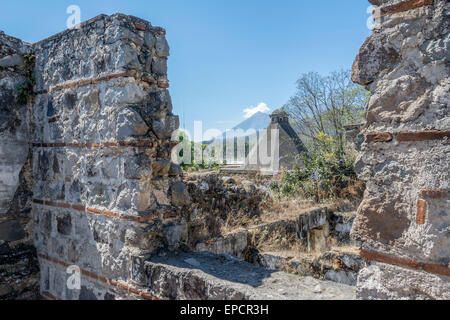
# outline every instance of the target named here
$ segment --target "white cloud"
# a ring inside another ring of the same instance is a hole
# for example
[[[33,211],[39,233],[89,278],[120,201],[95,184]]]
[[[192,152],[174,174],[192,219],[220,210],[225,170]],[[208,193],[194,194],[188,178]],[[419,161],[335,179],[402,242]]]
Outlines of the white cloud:
[[[270,108],[268,107],[266,103],[261,102],[255,107],[251,107],[243,110],[244,114],[244,118],[247,119],[251,117],[255,114],[259,112],[267,113],[270,112]]]

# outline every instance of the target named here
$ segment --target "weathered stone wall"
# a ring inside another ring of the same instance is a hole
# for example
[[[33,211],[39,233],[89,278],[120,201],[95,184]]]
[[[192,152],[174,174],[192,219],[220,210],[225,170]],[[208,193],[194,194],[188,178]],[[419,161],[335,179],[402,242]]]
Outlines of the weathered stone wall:
[[[143,287],[136,285],[145,255],[161,248],[177,248],[185,234],[180,218],[181,207],[190,200],[185,187],[178,179],[182,169],[170,163],[171,134],[178,126],[178,117],[173,115],[167,80],[167,59],[169,52],[164,30],[138,18],[118,14],[111,16],[100,16],[84,23],[77,29],[67,31],[35,44],[37,96],[35,100],[33,114],[35,125],[33,140],[33,158],[35,241],[41,268],[41,290],[44,296],[51,299],[119,299],[152,298]],[[70,275],[66,271],[72,264],[82,269],[81,290],[67,288],[66,282]]]
[[[175,270],[163,264],[156,266],[168,271],[159,273],[148,259],[175,249],[193,249],[197,242],[204,239],[203,229],[214,235],[220,221],[203,219],[229,207],[238,206],[252,193],[248,185],[239,188],[229,187],[231,198],[216,193],[213,185],[191,182],[188,189],[180,179],[181,169],[170,162],[171,134],[178,126],[178,118],[173,115],[167,77],[167,59],[169,52],[164,30],[138,18],[118,14],[111,16],[101,16],[31,46],[0,33],[0,298],[37,298],[38,269],[33,240],[39,257],[41,294],[47,299],[133,299],[176,298],[177,294],[164,292],[165,280],[170,281],[170,291],[182,287],[184,297],[209,298],[208,294],[196,295],[191,271]],[[358,296],[363,299],[449,299],[449,232],[449,118],[449,3],[443,0],[372,0],[381,16],[372,36],[365,42],[354,64],[353,81],[366,85],[373,94],[367,110],[367,123],[363,131],[365,138],[356,167],[362,180],[367,181],[367,189],[353,229],[353,237],[362,243],[361,255],[372,263],[358,274]],[[26,57],[34,51],[37,97],[29,105],[18,103],[17,85],[28,79]],[[67,271],[72,265],[80,269],[81,289],[67,287],[67,280],[74,278]],[[223,272],[240,273],[235,268]],[[207,258],[203,267],[211,267]]]
[[[367,86],[372,93],[366,116],[367,124],[363,131],[365,138],[356,166],[361,179],[367,182],[367,188],[353,228],[353,237],[363,242],[360,254],[372,263],[360,272],[358,280],[358,297],[362,299],[450,299],[450,209],[449,190],[450,118],[448,113],[450,104],[450,76],[449,54],[450,38],[449,25],[450,3],[443,0],[412,0],[406,1],[372,0],[378,16],[373,33],[362,46],[353,66],[353,81]]]
[[[31,124],[30,120],[31,110],[30,105],[19,100],[17,87],[27,80],[27,70],[26,59],[31,50],[30,46],[17,39],[8,36],[0,31],[0,299],[25,299],[38,297],[38,267],[36,255],[33,244],[32,193],[31,168],[31,155],[29,145],[31,130]]]

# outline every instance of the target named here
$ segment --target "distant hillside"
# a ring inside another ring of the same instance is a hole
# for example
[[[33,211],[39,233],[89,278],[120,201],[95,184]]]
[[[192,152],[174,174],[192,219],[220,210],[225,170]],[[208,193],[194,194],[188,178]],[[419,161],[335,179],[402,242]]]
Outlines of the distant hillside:
[[[242,122],[233,128],[233,130],[243,129],[241,130],[246,131],[252,129],[257,130],[255,131],[266,129],[270,123],[270,117],[267,113],[258,112],[251,117]]]

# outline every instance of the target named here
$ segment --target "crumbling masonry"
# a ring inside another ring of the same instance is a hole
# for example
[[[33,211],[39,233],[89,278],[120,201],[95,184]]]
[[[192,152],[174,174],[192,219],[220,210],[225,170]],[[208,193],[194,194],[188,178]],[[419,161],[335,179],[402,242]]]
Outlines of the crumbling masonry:
[[[215,215],[230,197],[237,207],[255,186],[227,186],[234,194],[219,195],[209,204],[214,185],[190,182],[188,189],[181,180],[182,170],[170,162],[172,132],[178,128],[178,118],[173,115],[167,77],[167,59],[169,52],[164,30],[138,18],[117,14],[110,16],[102,15],[31,46],[0,32],[0,299],[176,299],[354,299],[354,288],[346,285],[283,273],[254,266],[229,256],[200,253],[199,243],[212,235],[202,235],[201,222],[218,222]],[[353,237],[362,242],[361,256],[372,262],[358,274],[358,298],[404,298],[449,299],[449,167],[448,162],[450,127],[448,113],[450,88],[448,58],[450,8],[446,0],[372,1],[382,14],[374,33],[363,46],[355,62],[353,75],[354,81],[368,86],[372,93],[367,115],[357,167],[361,178],[367,182],[367,190],[353,230]],[[77,288],[73,276],[78,267],[81,274],[81,286]]]
[[[55,299],[113,299],[119,297],[152,298],[145,289],[132,285],[133,267],[138,268],[145,254],[161,247],[177,247],[184,232],[177,227],[178,207],[189,200],[185,186],[177,179],[182,169],[170,163],[171,133],[178,128],[178,117],[173,115],[167,77],[167,59],[169,52],[164,29],[151,26],[148,22],[132,17],[118,14],[109,17],[102,15],[84,23],[77,29],[66,31],[31,46],[2,34],[2,119],[1,161],[2,167],[0,232],[3,250],[24,250],[16,242],[33,238],[39,260],[41,292],[44,297]],[[34,73],[37,95],[28,105],[18,103],[15,92],[17,83],[26,79],[22,76],[26,54],[35,56]],[[78,266],[83,276],[80,290],[69,290],[66,285],[68,277],[67,266]],[[3,296],[12,295],[15,288],[2,292]],[[31,159],[32,174],[27,168]]]
[[[356,166],[360,178],[367,182],[367,188],[352,231],[355,239],[362,241],[361,256],[372,262],[358,274],[357,297],[363,299],[450,299],[450,202],[449,198],[450,168],[450,118],[448,113],[450,104],[450,67],[449,63],[450,43],[450,3],[444,0],[410,0],[406,1],[372,0],[377,18],[373,33],[362,46],[353,66],[353,80],[368,87],[372,93],[366,116],[367,123],[362,133],[365,137]]]
[[[39,267],[34,244],[32,213],[33,182],[31,168],[31,151],[29,145],[31,138],[31,106],[17,98],[17,86],[22,83],[26,83],[28,76],[27,71],[32,70],[30,55],[31,48],[19,40],[12,38],[0,32],[0,298],[34,299],[39,297]]]
[[[171,135],[178,127],[178,117],[173,115],[167,77],[167,59],[169,52],[164,30],[138,18],[118,14],[111,16],[99,16],[82,24],[76,29],[68,30],[33,45],[1,34],[1,123],[0,246],[0,299],[24,299],[37,298],[73,300],[176,299],[354,299],[354,290],[351,286],[283,273],[258,267],[229,256],[193,252],[193,246],[204,236],[197,224],[205,215],[210,221],[219,220],[206,196],[192,203],[192,191],[197,196],[203,193],[194,187],[189,190],[181,180],[182,169],[170,161],[172,149]],[[251,192],[236,186],[218,202],[223,208],[227,196],[233,205],[239,206],[240,195],[247,197]],[[81,283],[76,285],[79,270]]]

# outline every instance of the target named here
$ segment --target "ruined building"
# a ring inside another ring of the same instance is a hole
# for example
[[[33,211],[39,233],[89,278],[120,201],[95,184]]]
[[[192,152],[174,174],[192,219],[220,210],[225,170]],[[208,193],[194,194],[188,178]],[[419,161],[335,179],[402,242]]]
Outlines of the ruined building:
[[[169,161],[174,144],[170,140],[172,132],[178,128],[178,117],[173,115],[167,75],[167,61],[169,49],[164,30],[138,18],[118,14],[110,16],[102,15],[83,23],[77,28],[68,30],[32,45],[0,33],[0,99],[1,103],[0,132],[0,299],[61,299],[65,300],[140,299],[282,299],[324,298],[337,299],[354,298],[354,288],[336,283],[323,283],[324,292],[313,289],[322,282],[311,277],[300,279],[295,275],[267,270],[226,256],[192,252],[192,246],[203,237],[195,223],[203,221],[202,214],[212,221],[217,221],[203,183],[199,183],[201,192],[194,186],[189,190],[181,180],[182,169]],[[228,202],[238,206],[242,201],[230,193]],[[231,187],[229,191],[247,194],[244,188]],[[193,205],[191,197],[200,196]],[[210,185],[209,190],[215,198],[215,191]],[[222,194],[220,204],[226,199]]]
[[[353,237],[362,242],[361,256],[372,262],[358,274],[357,297],[363,299],[450,299],[450,201],[449,197],[450,169],[450,116],[450,67],[449,62],[450,30],[450,2],[443,0],[410,0],[406,1],[372,0],[375,10],[376,21],[373,33],[362,46],[353,65],[353,80],[367,87],[372,93],[366,113],[367,123],[363,129],[364,140],[356,166],[360,178],[367,182],[367,188],[353,228]]]
[[[252,184],[224,186],[223,180],[183,182],[181,168],[169,161],[174,144],[169,137],[178,127],[178,117],[173,115],[167,73],[169,49],[164,30],[136,17],[116,14],[111,16],[100,15],[78,26],[32,45],[0,33],[0,299],[218,299],[354,299],[355,287],[340,283],[299,276],[252,265],[229,255],[199,252],[207,249],[253,257],[246,238],[210,240],[218,234],[216,223],[227,206],[257,206],[260,201]],[[359,175],[368,185],[352,231],[354,238],[362,243],[360,254],[370,263],[359,272],[356,289],[359,299],[450,299],[449,262],[449,115],[449,3],[444,0],[408,0],[402,1],[372,0],[379,15],[373,35],[365,42],[354,63],[353,80],[367,86],[373,94],[367,110],[367,122],[362,132],[361,153],[356,164]],[[336,238],[347,237],[350,223],[339,215],[328,221],[326,209],[286,222],[293,240],[301,239],[309,249],[320,248],[330,226]],[[257,234],[279,234],[279,228],[271,224]],[[338,265],[361,265],[346,256]],[[282,127],[283,116],[273,117],[274,124]],[[266,256],[265,265],[272,266],[276,262]],[[331,265],[329,271],[336,278],[341,278]],[[82,282],[77,286],[78,271]],[[352,273],[349,281],[357,281]]]
[[[245,170],[258,171],[270,175],[278,172],[279,169],[292,170],[298,163],[299,155],[306,151],[306,149],[297,134],[291,126],[289,122],[289,116],[283,109],[277,109],[270,116],[271,121],[269,125],[258,137],[258,143],[251,149],[244,165]],[[269,159],[265,160],[266,155]],[[278,161],[275,165],[274,160]]]
[[[25,57],[30,54],[31,48],[17,39],[11,38],[0,32],[0,298],[7,298],[11,296],[27,299],[34,299],[39,297],[39,266],[34,245],[34,234],[32,206],[33,184],[31,165],[32,154],[30,147],[32,126],[31,121],[31,108],[24,101],[18,102],[16,97],[17,86],[21,83],[26,83],[28,67],[25,62]]]

